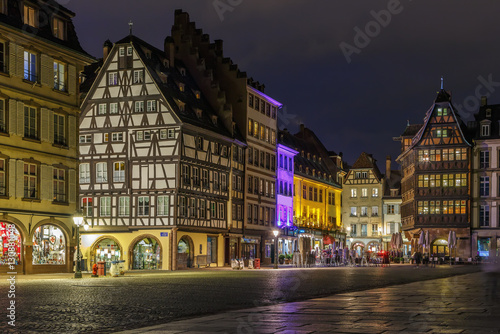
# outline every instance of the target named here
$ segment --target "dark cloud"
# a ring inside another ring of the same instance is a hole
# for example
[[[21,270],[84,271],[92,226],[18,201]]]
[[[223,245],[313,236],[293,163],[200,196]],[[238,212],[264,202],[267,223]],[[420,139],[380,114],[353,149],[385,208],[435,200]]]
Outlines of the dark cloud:
[[[252,77],[266,84],[266,92],[286,105],[288,117],[296,117],[286,126],[294,131],[300,120],[315,131],[329,149],[342,152],[351,164],[362,151],[373,153],[380,163],[381,170],[386,155],[398,156],[400,147],[391,139],[402,132],[408,119],[412,122],[421,122],[425,112],[432,102],[439,87],[441,74],[445,76],[445,88],[452,90],[454,103],[461,104],[475,93],[479,76],[486,78],[491,74],[494,81],[500,81],[500,72],[497,65],[500,54],[498,39],[500,27],[497,23],[500,3],[491,1],[444,0],[440,1],[401,0],[398,6],[399,13],[391,16],[390,24],[382,28],[359,53],[351,55],[351,63],[347,62],[339,46],[343,42],[354,45],[355,27],[364,30],[374,18],[372,13],[387,9],[395,1],[299,0],[233,0],[233,10],[224,12],[222,21],[214,7],[214,1],[186,0],[88,0],[84,1],[66,1],[65,5],[76,13],[75,22],[82,46],[93,55],[100,57],[102,44],[108,38],[116,42],[128,33],[128,20],[134,21],[134,34],[161,48],[165,37],[169,35],[175,9],[181,8],[190,13],[191,19],[214,39],[224,39],[225,56],[228,56]],[[500,103],[500,87],[491,93],[489,101]]]

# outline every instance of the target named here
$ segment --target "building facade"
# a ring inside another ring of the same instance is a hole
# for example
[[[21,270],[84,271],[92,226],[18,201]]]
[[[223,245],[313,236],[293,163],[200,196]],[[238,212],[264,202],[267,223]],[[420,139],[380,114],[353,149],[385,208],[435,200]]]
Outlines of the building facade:
[[[473,130],[474,136],[474,146],[472,158],[472,237],[471,243],[473,256],[478,255],[482,257],[494,257],[499,256],[500,240],[500,219],[498,202],[500,198],[500,153],[500,129],[499,125],[500,119],[500,105],[488,105],[485,97],[483,97],[481,106],[477,114],[475,114],[475,122],[469,127]]]
[[[343,200],[342,212],[345,226],[348,232],[349,244],[350,249],[356,252],[357,256],[361,257],[366,252],[377,252],[382,250],[382,236],[383,232],[382,219],[382,202],[384,178],[377,166],[376,161],[371,155],[363,152],[355,162],[345,177],[342,196]]]
[[[200,29],[196,29],[195,23],[190,21],[188,14],[179,10],[175,14],[174,24],[172,28],[172,54],[183,61],[192,73],[198,85],[223,123],[238,128],[247,146],[244,172],[245,176],[245,186],[243,220],[237,231],[226,236],[230,241],[226,241],[239,257],[244,259],[261,258],[263,263],[270,263],[273,241],[272,229],[276,227],[276,147],[277,113],[282,104],[265,93],[263,85],[248,77],[246,73],[239,70],[237,65],[223,55],[223,44],[220,39],[211,44],[209,36]]]
[[[0,192],[0,233],[1,239],[0,272],[34,273],[69,272],[73,271],[73,255],[76,242],[72,217],[77,210],[77,193],[76,176],[78,168],[77,145],[77,122],[79,115],[78,73],[94,59],[80,47],[72,21],[74,13],[53,1],[4,1],[0,7]],[[15,263],[13,268],[7,267],[9,236],[15,245]]]
[[[285,145],[282,140],[283,136],[279,132],[278,139],[277,151],[276,172],[277,176],[276,185],[276,195],[277,199],[276,208],[276,220],[280,233],[278,237],[278,254],[291,254],[298,249],[297,242],[297,229],[294,224],[293,207],[294,168],[294,158],[299,152]]]
[[[113,45],[108,42],[104,44],[104,61],[95,79],[89,77],[80,122],[80,199],[87,221],[91,221],[91,228],[82,235],[83,252],[89,265],[101,261],[124,260],[127,269],[159,269],[176,270],[200,265],[221,266],[225,263],[225,236],[238,219],[237,202],[231,202],[232,198],[241,199],[243,188],[241,171],[244,165],[244,143],[237,141],[212,109],[185,65],[169,53],[169,44],[161,51],[131,34]],[[233,220],[232,203],[236,206]],[[96,71],[89,69],[89,76]]]
[[[386,161],[386,173],[384,176],[384,182],[382,202],[383,209],[382,226],[382,239],[383,243],[382,248],[384,250],[391,250],[391,239],[393,234],[396,233],[402,232],[401,219],[401,215],[400,210],[402,201],[401,192],[401,172],[398,170],[391,170],[391,160],[390,156],[387,156]],[[407,240],[402,233],[403,241],[406,242],[402,249],[405,255],[406,254],[411,251],[411,246],[407,244]]]
[[[412,241],[412,245],[418,247],[418,239],[421,231],[429,232],[430,246],[422,252],[442,257],[450,255],[447,239],[450,231],[455,231],[457,238],[457,246],[452,255],[458,257],[467,258],[471,256],[470,227],[470,174],[471,146],[465,126],[453,107],[450,94],[441,88],[434,102],[425,115],[424,123],[413,137],[407,134],[412,133],[415,127],[409,125],[402,136],[398,138],[402,145],[402,153],[397,159],[402,168],[402,226],[408,239]]]

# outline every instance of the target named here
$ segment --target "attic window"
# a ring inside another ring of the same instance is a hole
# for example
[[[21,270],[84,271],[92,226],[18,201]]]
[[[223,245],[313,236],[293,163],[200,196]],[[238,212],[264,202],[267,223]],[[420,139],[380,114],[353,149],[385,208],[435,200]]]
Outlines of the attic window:
[[[180,68],[180,72],[182,76],[185,76],[186,74],[186,70],[184,68]]]
[[[487,109],[486,110],[486,117],[489,117],[487,118],[491,117],[491,109],[489,108]]]
[[[306,167],[306,174],[309,174],[309,167]]]
[[[299,166],[299,171],[302,172],[302,165]]]
[[[147,50],[149,51],[146,51],[146,57],[147,59],[151,59],[151,51]]]
[[[313,161],[316,162],[316,155],[313,155]]]
[[[319,163],[323,162],[322,161],[322,158],[320,156],[318,159]]]
[[[183,83],[179,83],[178,86],[179,86],[179,90],[182,92],[184,92],[185,86]]]
[[[310,159],[310,153],[307,153],[307,159]]]
[[[202,116],[202,110],[198,109],[195,110],[195,111],[198,118],[201,118]]]
[[[61,18],[55,17],[53,19],[53,36],[59,39],[64,40],[66,39],[65,26],[65,22]]]
[[[168,68],[169,66],[169,60],[165,59],[163,62],[163,65]]]
[[[212,121],[214,125],[217,125],[217,116],[213,115],[212,117]]]
[[[178,106],[180,111],[183,112],[185,111],[185,104],[181,102],[178,102]]]
[[[200,92],[196,90],[195,92],[194,90],[195,97],[198,99],[202,98],[201,97],[201,96]]]

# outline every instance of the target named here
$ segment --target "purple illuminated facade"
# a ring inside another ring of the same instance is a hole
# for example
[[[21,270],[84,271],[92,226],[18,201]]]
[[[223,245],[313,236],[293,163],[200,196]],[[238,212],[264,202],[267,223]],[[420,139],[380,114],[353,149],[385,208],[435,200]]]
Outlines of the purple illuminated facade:
[[[279,143],[277,144],[276,181],[276,217],[275,226],[280,229],[280,243],[279,252],[280,254],[285,253],[291,254],[294,249],[292,236],[295,234],[293,232],[296,228],[293,222],[293,199],[294,163],[294,156],[299,152]]]

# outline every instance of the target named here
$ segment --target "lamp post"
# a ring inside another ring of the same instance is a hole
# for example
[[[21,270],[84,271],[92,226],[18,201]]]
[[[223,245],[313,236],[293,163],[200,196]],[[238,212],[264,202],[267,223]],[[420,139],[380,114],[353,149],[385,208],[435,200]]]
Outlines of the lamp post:
[[[277,239],[279,232],[278,230],[273,230],[273,234],[275,238],[274,239],[275,248],[274,255],[274,269],[278,269],[278,239]]]
[[[81,268],[80,249],[80,242],[79,229],[83,222],[83,216],[80,212],[76,212],[73,216],[73,220],[76,226],[76,230],[77,234],[76,233],[77,243],[77,257],[75,273],[74,278],[82,278]]]

